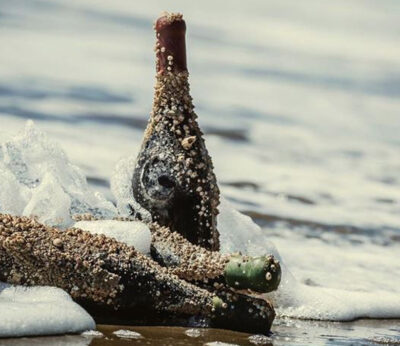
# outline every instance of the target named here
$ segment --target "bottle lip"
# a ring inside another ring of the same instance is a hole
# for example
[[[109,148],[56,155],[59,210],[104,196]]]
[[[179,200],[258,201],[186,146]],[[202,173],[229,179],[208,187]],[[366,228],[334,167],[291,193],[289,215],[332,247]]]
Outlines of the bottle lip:
[[[156,46],[156,68],[157,72],[178,72],[187,71],[185,35],[186,31],[186,24],[181,14],[169,14],[167,13],[158,18],[155,24],[155,28],[157,41]]]

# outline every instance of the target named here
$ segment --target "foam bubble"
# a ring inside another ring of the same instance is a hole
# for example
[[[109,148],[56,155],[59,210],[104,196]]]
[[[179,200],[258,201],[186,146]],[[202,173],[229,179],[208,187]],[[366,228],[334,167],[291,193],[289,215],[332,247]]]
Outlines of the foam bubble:
[[[196,338],[202,335],[202,331],[199,329],[191,328],[193,329],[189,329],[184,332],[187,336],[194,338]]]
[[[114,331],[113,334],[114,334],[119,337],[125,339],[138,339],[144,337],[139,333],[134,331],[121,329],[121,330]]]
[[[255,256],[258,255],[273,254],[276,258],[280,259],[280,256],[275,246],[268,238],[259,226],[253,222],[251,218],[234,209],[231,203],[221,196],[218,219],[218,230],[220,234],[221,252],[226,253],[230,253],[239,251],[243,253]]]
[[[104,334],[101,332],[97,330],[87,330],[80,334],[82,335],[82,336],[90,338],[100,338],[104,337]]]
[[[63,227],[69,225],[72,221],[70,214],[71,199],[68,195],[62,188],[57,178],[50,173],[45,173],[39,185],[35,188],[31,189],[31,198],[23,210],[22,215],[29,216],[37,216],[41,222],[50,225],[59,226]]]
[[[129,222],[113,220],[99,220],[95,221],[79,221],[73,226],[94,234],[103,234],[108,237],[115,238],[117,241],[122,242],[134,247],[138,251],[145,254],[150,253],[151,233],[147,225],[138,221]]]
[[[111,177],[111,189],[117,201],[117,206],[119,214],[123,216],[136,216],[140,215],[141,219],[147,222],[151,222],[151,217],[150,213],[139,205],[133,198],[132,177],[136,161],[135,157],[131,156],[130,157],[122,158],[117,164],[113,173]]]
[[[0,194],[0,212],[6,213],[31,215],[35,214],[39,216],[39,220],[50,225],[61,226],[67,226],[72,222],[70,215],[88,213],[99,216],[109,218],[116,215],[116,208],[100,194],[89,189],[86,178],[79,168],[70,163],[65,153],[55,142],[50,140],[45,133],[37,129],[32,121],[28,121],[23,132],[9,140],[0,144],[1,149],[0,164],[0,176],[6,180],[1,184],[7,186]]]
[[[12,286],[4,283],[0,283],[0,337],[12,337],[34,335],[41,335],[71,333],[76,333],[95,328],[95,323],[91,316],[82,308],[77,304],[73,302],[71,298],[67,293],[60,289],[52,287],[32,287]]]
[[[229,252],[240,251],[254,255],[260,255],[271,253],[281,260],[282,274],[281,283],[277,291],[264,295],[273,302],[278,315],[296,318],[339,321],[347,321],[359,318],[398,318],[400,314],[400,298],[398,273],[389,270],[393,263],[395,249],[388,248],[383,252],[389,252],[387,257],[383,255],[376,258],[373,254],[378,248],[370,244],[361,249],[353,245],[348,251],[354,255],[348,260],[336,245],[330,247],[321,240],[311,246],[304,240],[301,247],[297,239],[291,243],[285,240],[284,244],[288,247],[281,256],[271,241],[268,232],[259,228],[250,218],[233,209],[231,205],[225,199],[221,199],[220,213],[218,220],[222,252]],[[313,286],[298,281],[285,264],[285,254],[288,259],[291,252],[295,254],[291,268],[295,270],[303,265],[312,273],[317,273],[315,280],[319,283]],[[356,276],[352,271],[357,265],[361,273]],[[313,248],[318,257],[312,257]],[[328,262],[323,266],[324,262],[324,256]],[[357,286],[352,282],[357,278]],[[335,252],[330,255],[328,249]],[[368,252],[371,248],[375,251]]]

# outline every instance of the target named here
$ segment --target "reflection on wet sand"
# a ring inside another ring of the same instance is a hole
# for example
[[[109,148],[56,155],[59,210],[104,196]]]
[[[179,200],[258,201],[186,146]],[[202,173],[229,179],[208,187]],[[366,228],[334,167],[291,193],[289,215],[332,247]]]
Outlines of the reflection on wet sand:
[[[362,320],[346,323],[319,321],[306,321],[280,318],[275,323],[274,333],[268,336],[252,335],[216,329],[192,329],[177,327],[155,327],[98,325],[98,330],[104,335],[99,337],[95,336],[70,335],[62,336],[10,339],[2,339],[0,344],[6,346],[26,346],[30,345],[51,346],[55,345],[64,346],[80,345],[101,346],[147,345],[153,346],[166,345],[218,345],[222,346],[233,345],[302,345],[311,344],[315,345],[326,344],[355,345],[355,344],[370,345],[385,344],[400,345],[400,320]],[[122,333],[128,337],[119,337],[114,333],[121,330],[134,331],[131,335],[135,336],[129,339],[130,332]],[[137,332],[143,337],[135,337]]]

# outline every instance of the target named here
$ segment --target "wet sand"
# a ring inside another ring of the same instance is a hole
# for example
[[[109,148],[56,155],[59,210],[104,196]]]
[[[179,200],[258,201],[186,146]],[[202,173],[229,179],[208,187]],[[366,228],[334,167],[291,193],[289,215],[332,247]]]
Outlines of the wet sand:
[[[216,329],[193,329],[177,327],[157,327],[102,325],[98,325],[98,330],[104,335],[98,337],[78,335],[74,335],[5,339],[0,340],[0,346],[51,345],[64,345],[118,346],[129,345],[208,345],[249,345],[355,345],[400,345],[400,320],[360,320],[352,322],[344,322],[306,321],[290,319],[277,319],[271,335],[267,337]],[[123,338],[112,333],[122,329],[136,332],[142,335],[136,338]]]

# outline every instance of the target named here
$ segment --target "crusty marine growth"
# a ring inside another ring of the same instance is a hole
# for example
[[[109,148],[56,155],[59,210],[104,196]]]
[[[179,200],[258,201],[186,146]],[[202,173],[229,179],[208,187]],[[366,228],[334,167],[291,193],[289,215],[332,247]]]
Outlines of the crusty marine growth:
[[[265,256],[254,258],[248,256],[232,255],[211,251],[190,243],[179,234],[154,223],[149,226],[152,233],[151,253],[152,258],[162,265],[168,268],[171,273],[185,280],[216,294],[222,301],[222,309],[220,314],[214,316],[211,326],[245,332],[264,333],[270,330],[275,314],[273,307],[269,302],[261,298],[255,298],[254,293],[266,293],[277,289],[281,279],[281,270],[279,262],[272,256]],[[248,289],[247,294],[239,294],[235,289]]]
[[[146,309],[162,310],[184,314],[210,314],[213,307],[213,294],[179,279],[151,259],[126,245],[103,235],[94,235],[76,228],[71,228],[64,231],[44,225],[32,218],[11,216],[6,214],[0,214],[0,281],[6,281],[13,284],[31,285],[48,285],[60,287],[68,292],[74,299],[117,308],[125,308],[145,305]]]
[[[222,254],[218,252],[209,251],[199,246],[192,244],[186,240],[179,234],[157,224],[149,224],[152,235],[151,250],[152,258],[163,266],[168,268],[171,273],[189,282],[203,283],[212,285],[216,288],[223,286],[228,286],[235,289],[249,289],[255,292],[264,293],[270,292],[277,289],[280,283],[281,277],[281,270],[279,262],[272,255],[255,257],[245,256],[237,254]]]
[[[168,272],[188,282],[199,284],[210,284],[217,288],[223,285],[236,289],[247,289],[259,293],[266,293],[277,289],[280,283],[281,277],[281,269],[279,261],[275,259],[273,255],[255,257],[243,256],[237,253],[233,254],[223,254],[219,252],[210,251],[200,246],[192,244],[177,232],[173,232],[168,228],[154,222],[147,225],[151,233],[151,257],[163,267],[167,268]],[[75,221],[95,221],[100,219],[88,214],[83,215],[74,215]],[[127,222],[136,221],[134,217],[114,217],[115,220]]]
[[[157,40],[156,45],[156,81],[153,107],[140,152],[137,159],[132,181],[134,200],[152,214],[153,221],[181,234],[192,243],[211,250],[219,250],[219,241],[216,226],[217,207],[219,203],[219,191],[211,160],[206,148],[197,120],[189,90],[188,73],[186,62],[185,35],[186,25],[180,14],[166,14],[157,20],[155,26]]]
[[[274,308],[265,300],[237,293],[226,285],[223,281],[210,281],[206,278],[222,278],[224,265],[230,261],[224,254],[211,259],[215,253],[204,250],[199,252],[199,258],[195,259],[186,253],[193,251],[198,252],[198,247],[191,244],[177,234],[173,235],[164,227],[152,225],[155,246],[163,245],[164,249],[169,242],[172,250],[180,259],[180,264],[173,266],[163,267],[148,257],[137,252],[134,248],[102,235],[94,235],[76,228],[71,228],[64,231],[43,225],[33,218],[22,217],[0,214],[0,280],[14,284],[31,285],[48,285],[60,287],[70,293],[73,298],[92,312],[100,311],[105,308],[119,310],[130,310],[133,314],[144,310],[147,314],[164,312],[176,317],[184,317],[195,316],[205,318],[208,326],[258,333],[267,333],[274,318]],[[192,260],[200,266],[207,267],[207,270],[197,270],[187,263]],[[178,275],[193,281],[192,274],[197,286],[180,279]],[[185,270],[189,271],[190,275],[186,274]],[[172,244],[171,240],[177,241]]]

